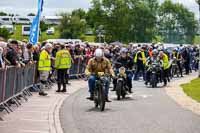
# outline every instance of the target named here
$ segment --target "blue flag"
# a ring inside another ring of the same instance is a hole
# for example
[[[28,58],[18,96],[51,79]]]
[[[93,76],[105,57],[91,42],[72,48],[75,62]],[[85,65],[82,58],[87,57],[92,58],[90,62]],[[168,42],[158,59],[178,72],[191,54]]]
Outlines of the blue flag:
[[[37,44],[39,38],[40,20],[41,14],[43,10],[43,2],[44,4],[43,0],[38,0],[38,10],[37,14],[33,20],[31,27],[30,32],[29,42],[34,45]]]

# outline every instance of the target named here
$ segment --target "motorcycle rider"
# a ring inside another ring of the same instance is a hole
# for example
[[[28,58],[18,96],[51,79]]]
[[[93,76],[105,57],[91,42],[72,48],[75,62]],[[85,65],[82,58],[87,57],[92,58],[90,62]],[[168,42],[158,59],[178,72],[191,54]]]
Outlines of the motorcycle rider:
[[[85,73],[88,77],[89,76],[88,84],[89,86],[90,97],[89,97],[86,99],[93,100],[94,100],[94,92],[96,77],[94,75],[98,74],[98,72],[101,72],[108,73],[113,77],[115,77],[115,75],[110,62],[107,58],[104,57],[103,50],[101,49],[96,49],[95,53],[94,54],[94,58],[92,58],[90,59],[86,68]],[[109,87],[110,81],[106,81],[105,87],[106,91],[106,102],[111,102],[108,97],[109,91]]]
[[[125,67],[126,69],[127,70],[132,70],[134,63],[133,64],[133,60],[130,56],[126,55],[128,54],[128,50],[126,48],[122,48],[120,52],[120,57],[118,57],[115,63],[116,72],[117,74],[120,67]],[[129,93],[132,93],[132,78],[133,76],[131,71],[127,71],[126,72],[127,78],[126,76],[127,85]],[[115,90],[116,86],[116,81],[117,83],[116,79],[113,80],[114,88],[113,90]]]
[[[149,58],[147,58],[146,67],[147,67],[146,74],[146,78],[145,85],[148,85],[149,81],[150,83],[151,73],[151,69],[150,71],[152,63],[161,64],[161,63],[158,57],[158,52],[155,48],[152,52],[152,57],[149,56]],[[158,72],[157,74],[158,74],[157,76],[161,81],[161,77]]]

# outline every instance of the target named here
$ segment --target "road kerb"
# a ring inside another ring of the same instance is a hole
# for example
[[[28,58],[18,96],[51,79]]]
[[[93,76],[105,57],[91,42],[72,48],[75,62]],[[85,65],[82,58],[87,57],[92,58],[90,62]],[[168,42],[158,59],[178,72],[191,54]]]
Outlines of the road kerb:
[[[165,88],[166,94],[171,97],[174,101],[182,107],[186,109],[191,110],[192,112],[197,114],[200,115],[200,103],[199,103],[191,98],[192,97],[187,96],[184,92],[182,87],[179,85],[191,82],[192,80],[197,78],[198,76],[197,72],[192,74],[188,76],[184,76],[186,77],[179,79],[176,81],[171,83],[170,86],[166,87]]]

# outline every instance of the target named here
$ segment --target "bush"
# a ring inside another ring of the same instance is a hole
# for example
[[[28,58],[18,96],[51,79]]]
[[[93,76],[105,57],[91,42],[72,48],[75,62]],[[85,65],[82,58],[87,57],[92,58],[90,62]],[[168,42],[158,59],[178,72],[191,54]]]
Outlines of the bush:
[[[0,28],[0,37],[5,38],[7,40],[10,36],[9,30],[5,28]]]
[[[48,29],[48,25],[44,23],[46,22],[42,21],[40,23],[40,28],[42,32],[46,31]]]

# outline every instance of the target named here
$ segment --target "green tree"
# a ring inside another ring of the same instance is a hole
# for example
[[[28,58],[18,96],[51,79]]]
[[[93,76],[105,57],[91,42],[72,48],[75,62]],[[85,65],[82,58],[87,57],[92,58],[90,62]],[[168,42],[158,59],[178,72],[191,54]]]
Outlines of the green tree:
[[[80,19],[80,17],[78,16],[73,16],[70,14],[64,13],[66,14],[62,14],[63,18],[61,22],[61,25],[59,26],[60,32],[60,37],[63,38],[70,39],[74,39],[81,38],[84,33],[85,33],[86,25],[86,21],[84,19]]]
[[[151,41],[153,38],[155,34],[156,28],[156,18],[158,6],[158,4],[157,0],[139,0],[141,1],[135,0],[101,0],[103,1],[97,0],[93,0],[92,2],[92,6],[88,11],[86,19],[89,25],[92,25],[96,31],[99,25],[104,25],[106,31],[107,41],[116,41],[116,40],[124,42],[137,41],[144,42]]]
[[[26,15],[28,16],[36,16],[35,13],[30,13],[28,14]]]
[[[48,29],[48,25],[44,23],[46,22],[42,21],[40,23],[40,28],[42,32],[46,31]]]
[[[72,12],[72,16],[77,16],[81,19],[85,19],[86,17],[86,12],[82,9],[78,8],[80,9],[73,10]]]
[[[175,4],[170,1],[172,0],[167,0],[160,6],[159,13],[159,35],[161,35],[164,37],[164,41],[170,43],[193,43],[194,38],[197,32],[198,23],[195,19],[194,13],[191,12],[181,4]]]
[[[87,11],[86,18],[87,24],[89,25],[96,30],[98,27],[99,26],[103,24],[104,22],[105,24],[106,16],[106,12],[102,9],[101,4],[102,3],[98,0],[93,0],[92,3],[92,5],[88,12]]]
[[[7,39],[5,40],[9,39],[10,35],[9,30],[5,28],[0,28],[0,37]]]
[[[4,12],[0,12],[0,16],[7,16],[8,14]]]

